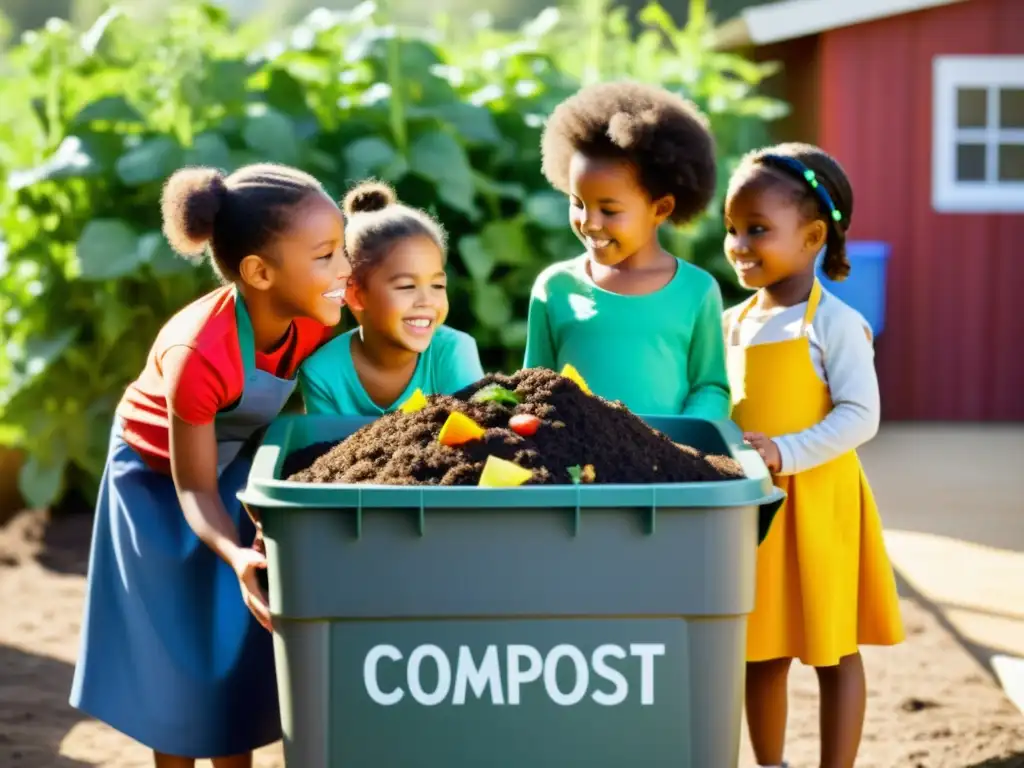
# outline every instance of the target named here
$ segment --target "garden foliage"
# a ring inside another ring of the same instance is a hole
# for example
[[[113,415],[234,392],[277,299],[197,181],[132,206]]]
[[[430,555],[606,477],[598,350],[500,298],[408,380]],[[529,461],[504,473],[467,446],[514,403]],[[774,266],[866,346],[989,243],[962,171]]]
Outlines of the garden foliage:
[[[734,55],[711,52],[706,45],[711,26],[695,0],[687,27],[679,30],[659,5],[648,6],[632,29],[624,11],[608,8],[603,0],[586,0],[568,11],[548,10],[516,31],[502,31],[475,23],[438,23],[430,33],[396,29],[370,2],[346,13],[318,10],[284,33],[254,25],[237,27],[215,6],[189,2],[172,3],[162,19],[136,18],[114,7],[83,34],[58,20],[27,34],[0,62],[0,336],[0,442],[20,447],[26,456],[18,484],[31,505],[49,505],[69,488],[92,496],[104,462],[114,406],[127,383],[139,372],[158,328],[174,311],[215,284],[209,267],[194,267],[171,252],[160,232],[158,196],[166,176],[185,163],[231,168],[266,159],[296,165],[316,174],[337,197],[354,181],[373,175],[395,184],[403,201],[437,212],[451,234],[451,325],[475,334],[489,368],[517,369],[522,357],[527,296],[534,276],[548,263],[580,252],[568,225],[566,198],[550,189],[540,174],[539,137],[546,114],[582,83],[628,76],[683,91],[708,111],[719,141],[723,185],[731,162],[762,138],[763,123],[782,114],[783,106],[756,93],[769,68]],[[720,199],[691,228],[662,233],[670,250],[712,271],[729,299],[739,294],[721,255]]]

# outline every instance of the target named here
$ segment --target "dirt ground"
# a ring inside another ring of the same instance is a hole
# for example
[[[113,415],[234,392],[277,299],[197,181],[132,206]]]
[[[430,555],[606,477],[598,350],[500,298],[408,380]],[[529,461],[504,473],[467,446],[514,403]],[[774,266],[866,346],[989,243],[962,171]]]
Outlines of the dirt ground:
[[[143,768],[149,765],[145,751],[111,729],[80,716],[67,705],[80,620],[90,521],[84,514],[64,517],[51,524],[45,514],[25,512],[0,529],[0,764],[4,768]],[[905,597],[902,603],[909,641],[895,649],[866,649],[870,695],[859,768],[1024,768],[1024,718],[1003,695],[990,674],[945,631],[928,606]],[[817,763],[817,697],[813,672],[796,668],[793,674],[788,754],[793,768],[813,768]],[[260,752],[257,768],[284,768],[278,744]],[[743,766],[752,765],[745,745]]]

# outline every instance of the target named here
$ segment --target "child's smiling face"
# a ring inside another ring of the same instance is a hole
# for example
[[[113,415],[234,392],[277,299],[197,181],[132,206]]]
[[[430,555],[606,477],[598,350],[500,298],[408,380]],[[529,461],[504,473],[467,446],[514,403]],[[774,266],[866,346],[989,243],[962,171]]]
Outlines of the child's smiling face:
[[[327,326],[333,326],[340,322],[348,282],[352,270],[344,251],[344,219],[338,206],[324,194],[311,197],[296,213],[296,221],[289,230],[281,236],[276,244],[277,258],[268,262],[270,272],[275,276],[274,284],[278,302],[288,313],[311,318]]]
[[[571,160],[569,173],[570,191],[570,221],[574,231],[586,247],[589,255],[600,264],[607,266],[617,266],[638,255],[658,253],[659,247],[656,235],[657,228],[672,212],[675,202],[670,195],[653,201],[641,184],[634,164],[624,160],[589,157],[577,152]]]
[[[429,236],[418,235],[400,239],[390,249],[380,264],[373,267],[364,281],[356,280],[349,292],[349,303],[362,326],[369,328],[395,346],[419,353],[426,350],[438,326],[443,324],[448,314],[447,282],[443,256],[437,244]]]
[[[749,179],[728,192],[725,204],[725,252],[743,286],[750,289],[769,287],[795,275],[813,271],[815,257],[826,242],[827,228],[822,220],[808,219],[789,186],[790,181],[758,176]]]

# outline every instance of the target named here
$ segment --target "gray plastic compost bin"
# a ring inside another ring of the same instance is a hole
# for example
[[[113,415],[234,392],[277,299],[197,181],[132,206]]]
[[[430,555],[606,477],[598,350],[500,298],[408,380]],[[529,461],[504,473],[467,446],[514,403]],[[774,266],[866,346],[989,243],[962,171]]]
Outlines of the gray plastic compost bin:
[[[687,484],[543,486],[501,489],[300,484],[277,479],[284,458],[295,449],[348,436],[368,419],[291,415],[273,423],[265,436],[241,499],[264,527],[286,759],[289,768],[638,768],[734,768],[740,741],[746,619],[753,606],[756,548],[782,498],[756,453],[745,446],[735,425],[687,418],[647,418],[648,423],[678,442],[735,456],[747,470],[748,479]]]

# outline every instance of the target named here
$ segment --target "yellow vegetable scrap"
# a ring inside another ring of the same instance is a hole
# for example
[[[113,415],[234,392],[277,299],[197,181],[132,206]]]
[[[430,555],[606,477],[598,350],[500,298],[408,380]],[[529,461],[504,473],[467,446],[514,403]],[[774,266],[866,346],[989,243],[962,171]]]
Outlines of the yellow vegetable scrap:
[[[406,401],[399,406],[399,410],[405,413],[414,413],[423,409],[428,403],[421,389],[417,388]]]
[[[533,475],[532,471],[521,467],[511,462],[492,456],[488,456],[478,484],[479,487],[488,487],[495,488],[520,486],[529,480]]]
[[[560,372],[560,375],[571,380],[578,385],[580,389],[587,394],[592,394],[592,393],[584,379],[575,367],[567,363]]]

